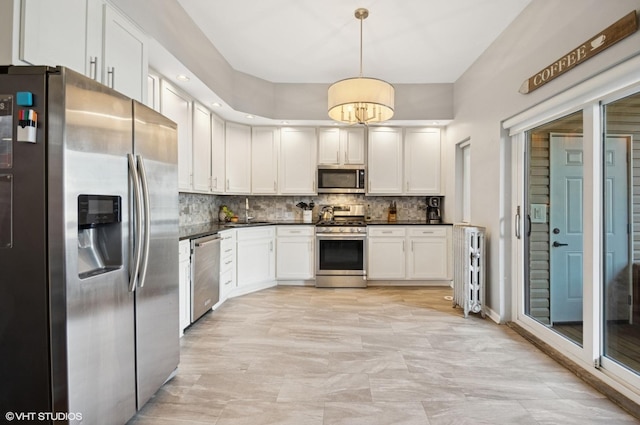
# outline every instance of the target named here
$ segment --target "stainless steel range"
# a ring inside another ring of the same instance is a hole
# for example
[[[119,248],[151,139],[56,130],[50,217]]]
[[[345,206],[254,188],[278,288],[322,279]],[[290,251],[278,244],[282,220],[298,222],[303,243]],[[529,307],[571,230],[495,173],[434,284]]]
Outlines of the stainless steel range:
[[[317,223],[316,228],[316,287],[366,287],[366,225],[364,219],[365,210],[364,205],[333,205],[333,217],[329,220],[324,220]]]

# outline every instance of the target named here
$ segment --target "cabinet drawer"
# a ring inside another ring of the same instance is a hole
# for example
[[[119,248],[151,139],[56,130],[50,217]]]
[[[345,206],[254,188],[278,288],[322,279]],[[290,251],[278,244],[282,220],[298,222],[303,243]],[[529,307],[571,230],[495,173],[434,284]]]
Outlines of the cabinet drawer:
[[[233,230],[226,231],[220,232],[221,240],[221,255],[224,256],[225,252],[229,252],[229,250],[235,249],[236,241],[236,232]]]
[[[404,227],[388,226],[369,226],[368,229],[368,236],[373,237],[404,237],[406,233],[406,229]]]
[[[277,236],[313,236],[315,233],[315,226],[309,225],[305,226],[288,225],[284,226],[277,226]]]
[[[423,226],[418,227],[409,227],[409,236],[414,237],[418,237],[422,236],[427,237],[447,237],[447,227]]]
[[[262,226],[255,228],[238,230],[237,235],[237,241],[243,241],[256,239],[269,238],[275,236],[275,228],[272,226]]]
[[[221,290],[224,294],[228,294],[230,291],[234,286],[234,270],[226,270],[228,271],[221,272],[220,275],[220,284]]]
[[[190,257],[190,247],[191,245],[190,240],[183,240],[179,242],[179,261],[189,261]]]
[[[220,263],[220,273],[231,269],[235,269],[235,264],[236,262],[235,255],[231,256],[221,258]]]

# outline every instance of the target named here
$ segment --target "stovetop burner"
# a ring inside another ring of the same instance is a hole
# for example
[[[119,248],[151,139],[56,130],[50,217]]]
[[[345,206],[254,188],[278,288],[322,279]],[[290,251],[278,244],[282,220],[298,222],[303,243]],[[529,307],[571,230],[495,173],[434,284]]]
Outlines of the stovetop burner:
[[[316,225],[323,226],[365,226],[366,224],[363,218],[360,220],[349,220],[345,221],[341,220],[321,221],[317,222]]]

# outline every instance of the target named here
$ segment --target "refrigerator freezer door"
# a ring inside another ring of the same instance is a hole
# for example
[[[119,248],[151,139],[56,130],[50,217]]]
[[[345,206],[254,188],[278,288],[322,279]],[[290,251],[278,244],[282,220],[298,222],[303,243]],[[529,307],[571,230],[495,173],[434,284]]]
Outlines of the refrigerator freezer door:
[[[143,257],[139,275],[138,286],[135,292],[136,313],[137,375],[138,388],[137,399],[138,409],[142,407],[175,370],[179,362],[178,257],[178,214],[177,159],[177,128],[176,124],[149,108],[134,101],[134,150],[140,174],[145,179],[148,203],[144,209],[148,209],[148,217],[143,217],[143,226],[146,232],[142,239],[149,242],[143,249]]]
[[[64,71],[49,78],[49,145],[61,144],[61,158],[49,157],[49,231],[55,233],[63,225],[65,250],[65,276],[63,282],[54,282],[55,286],[64,285],[66,292],[66,340],[68,372],[68,412],[82,412],[84,421],[97,424],[125,423],[135,412],[134,294],[129,291],[129,274],[131,210],[127,153],[131,152],[132,128],[132,113],[131,100],[96,82],[69,70]],[[81,194],[102,195],[121,198],[121,222],[96,228],[102,243],[118,243],[120,257],[111,261],[122,265],[118,269],[83,278],[79,276],[78,256],[81,230],[78,225],[78,201]],[[64,314],[64,309],[52,305],[52,314]],[[109,238],[114,233],[120,234],[116,242]]]

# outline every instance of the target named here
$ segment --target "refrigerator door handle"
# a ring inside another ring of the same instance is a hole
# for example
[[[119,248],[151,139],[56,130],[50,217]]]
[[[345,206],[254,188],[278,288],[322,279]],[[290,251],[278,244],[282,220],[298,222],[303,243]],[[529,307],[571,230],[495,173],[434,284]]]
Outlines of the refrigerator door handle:
[[[142,230],[141,221],[142,215],[140,187],[140,181],[133,154],[127,154],[129,166],[130,175],[133,181],[134,203],[134,213],[133,244],[135,249],[131,265],[129,285],[129,292],[134,292],[136,288],[136,281],[140,266],[140,259],[142,248]]]
[[[142,191],[143,207],[143,218],[144,222],[143,229],[144,236],[143,236],[141,264],[140,269],[139,286],[143,288],[146,278],[149,255],[150,233],[150,199],[148,187],[148,181],[143,159],[141,155],[136,156],[137,160],[138,170],[140,177]]]

